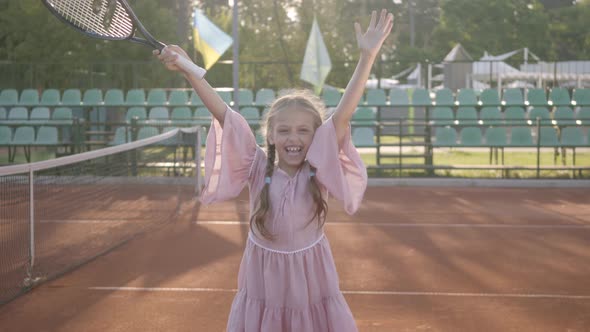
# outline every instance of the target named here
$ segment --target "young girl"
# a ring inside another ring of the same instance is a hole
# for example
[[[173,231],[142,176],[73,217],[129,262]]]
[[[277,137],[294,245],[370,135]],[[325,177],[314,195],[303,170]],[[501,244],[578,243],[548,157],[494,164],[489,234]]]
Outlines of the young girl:
[[[339,288],[337,273],[328,241],[323,231],[327,210],[326,200],[329,193],[342,202],[346,211],[351,214],[359,208],[367,183],[366,170],[351,140],[349,122],[365,88],[365,84],[376,56],[393,25],[393,16],[382,9],[379,20],[374,11],[367,31],[363,35],[359,24],[355,23],[357,41],[361,52],[359,62],[338,106],[332,116],[324,122],[323,115],[324,108],[319,98],[305,91],[294,91],[280,97],[273,102],[265,118],[267,153],[258,146],[246,119],[229,108],[203,78],[204,72],[191,63],[187,64],[188,55],[177,46],[168,46],[158,57],[169,69],[182,71],[214,117],[207,139],[205,162],[206,184],[201,199],[204,204],[235,198],[248,183],[250,198],[250,230],[238,277],[238,291],[231,308],[227,327],[228,331],[357,331],[352,314]]]

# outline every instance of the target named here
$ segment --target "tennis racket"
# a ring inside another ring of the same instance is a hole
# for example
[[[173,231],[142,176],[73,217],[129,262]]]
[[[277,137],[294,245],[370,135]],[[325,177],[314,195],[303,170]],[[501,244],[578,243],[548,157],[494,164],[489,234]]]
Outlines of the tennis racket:
[[[51,12],[64,23],[72,27],[82,33],[91,37],[108,40],[126,40],[144,45],[162,52],[167,46],[153,37],[147,30],[139,20],[128,3],[124,0],[41,0]],[[202,68],[196,65],[182,56],[178,56],[176,65],[202,79],[206,71]],[[136,35],[139,30],[143,38]]]

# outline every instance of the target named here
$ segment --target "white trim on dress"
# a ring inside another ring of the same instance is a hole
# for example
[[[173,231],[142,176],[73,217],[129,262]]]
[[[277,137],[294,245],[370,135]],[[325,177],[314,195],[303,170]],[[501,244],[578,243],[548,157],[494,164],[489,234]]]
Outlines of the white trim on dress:
[[[263,249],[274,253],[283,254],[293,254],[301,252],[310,249],[319,243],[325,236],[326,235],[322,233],[320,237],[314,242],[310,245],[300,249],[293,251],[282,251],[268,248],[256,242],[252,233],[250,231],[248,234],[248,239],[255,245]]]

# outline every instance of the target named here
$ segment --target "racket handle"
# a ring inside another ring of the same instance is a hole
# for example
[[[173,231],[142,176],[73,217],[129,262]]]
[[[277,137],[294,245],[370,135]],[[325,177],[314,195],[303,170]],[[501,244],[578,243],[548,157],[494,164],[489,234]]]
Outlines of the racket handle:
[[[191,61],[180,55],[179,54],[176,60],[176,65],[186,73],[199,79],[203,79],[206,73],[205,69],[195,64]]]

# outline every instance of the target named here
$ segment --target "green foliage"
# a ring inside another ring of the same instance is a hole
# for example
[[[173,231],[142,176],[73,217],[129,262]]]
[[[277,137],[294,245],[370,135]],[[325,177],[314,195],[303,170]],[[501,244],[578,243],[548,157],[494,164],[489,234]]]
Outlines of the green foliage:
[[[326,84],[344,88],[354,69],[358,55],[353,23],[357,21],[366,28],[372,10],[387,8],[395,14],[396,21],[392,34],[383,46],[381,58],[384,62],[375,66],[373,71],[384,77],[390,76],[418,62],[438,63],[456,43],[461,43],[473,57],[478,58],[486,51],[492,54],[499,54],[526,47],[544,60],[584,60],[590,58],[590,0],[584,0],[568,6],[546,7],[538,0],[403,0],[397,4],[390,0],[252,0],[238,2],[240,15],[240,86],[257,89],[263,87],[276,89],[307,86],[298,77],[314,15],[318,21],[333,64]],[[87,37],[64,25],[46,10],[40,0],[3,0],[0,6],[0,87],[24,88],[29,86],[66,88],[75,86],[79,88],[187,87],[183,79],[155,62],[148,48],[126,42],[103,41]],[[192,0],[131,0],[130,4],[149,30],[163,42],[178,44],[194,56],[196,62],[202,64],[202,58],[193,51],[191,23]],[[231,35],[232,11],[225,0],[201,0],[194,3],[203,9],[213,22]],[[231,48],[207,74],[212,86],[232,86]],[[410,45],[411,34],[410,11],[414,18],[414,47]]]

